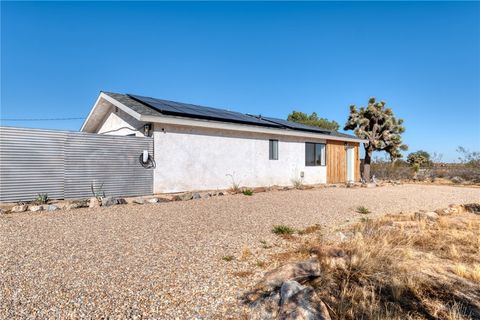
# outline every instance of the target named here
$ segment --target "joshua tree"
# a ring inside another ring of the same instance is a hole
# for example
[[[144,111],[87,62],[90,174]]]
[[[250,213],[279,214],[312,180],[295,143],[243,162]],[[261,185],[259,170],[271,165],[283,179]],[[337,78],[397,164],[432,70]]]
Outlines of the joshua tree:
[[[428,152],[421,150],[418,151],[410,153],[407,157],[407,161],[410,165],[414,167],[416,166],[420,167],[427,166],[431,164],[430,154]]]
[[[372,155],[374,151],[384,151],[388,153],[392,162],[402,157],[400,150],[407,150],[408,146],[402,143],[401,135],[405,130],[402,119],[396,119],[391,108],[385,108],[385,102],[376,102],[375,98],[370,98],[367,107],[361,107],[358,111],[355,105],[350,105],[350,112],[348,120],[343,130],[354,130],[355,134],[360,138],[369,140],[364,144],[365,150],[363,177],[364,181],[370,181],[370,166]]]

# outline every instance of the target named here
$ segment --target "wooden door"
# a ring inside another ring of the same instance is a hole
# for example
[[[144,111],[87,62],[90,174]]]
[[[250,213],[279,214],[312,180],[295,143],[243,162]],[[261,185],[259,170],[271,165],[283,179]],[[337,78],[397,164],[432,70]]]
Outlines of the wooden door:
[[[327,169],[327,183],[345,183],[346,181],[347,170],[346,155],[345,142],[339,141],[327,140],[327,146],[326,150],[327,162],[326,161]]]

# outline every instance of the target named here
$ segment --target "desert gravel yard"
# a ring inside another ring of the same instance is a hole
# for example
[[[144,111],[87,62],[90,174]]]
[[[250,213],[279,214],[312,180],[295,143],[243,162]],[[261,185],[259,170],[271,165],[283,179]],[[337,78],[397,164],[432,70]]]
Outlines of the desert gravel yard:
[[[80,209],[68,211],[10,214],[0,216],[0,319],[27,318],[140,318],[185,319],[238,318],[242,309],[238,305],[238,297],[264,269],[261,262],[271,253],[281,250],[284,240],[270,233],[273,225],[283,224],[298,228],[320,223],[326,233],[346,223],[357,221],[362,216],[354,211],[360,205],[372,210],[371,216],[387,213],[410,212],[420,209],[437,209],[455,203],[479,202],[480,188],[414,185],[403,185],[374,188],[325,188],[300,191],[296,190],[259,193],[249,197],[241,194],[187,201],[142,205],[124,205],[95,209]]]

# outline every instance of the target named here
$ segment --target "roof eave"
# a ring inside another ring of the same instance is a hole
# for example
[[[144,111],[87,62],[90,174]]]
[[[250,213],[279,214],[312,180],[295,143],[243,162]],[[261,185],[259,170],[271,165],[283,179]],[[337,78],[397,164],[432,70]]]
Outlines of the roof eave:
[[[125,112],[139,121],[141,119],[141,115],[103,92],[100,93],[95,103],[87,117],[83,123],[80,129],[82,132],[86,131],[90,132],[93,130],[87,130],[88,126],[90,125],[95,128],[101,123],[93,119],[96,118],[101,118],[101,114],[107,112],[107,110],[100,110],[101,104],[102,99],[107,101],[121,110]],[[97,122],[99,123],[91,123],[93,122]]]
[[[332,140],[350,142],[363,143],[367,142],[367,140],[356,138],[341,137],[296,130],[252,125],[222,122],[209,120],[194,119],[174,116],[149,116],[141,115],[139,121],[177,125],[214,129],[246,132],[263,133],[275,135],[299,137],[327,140]]]

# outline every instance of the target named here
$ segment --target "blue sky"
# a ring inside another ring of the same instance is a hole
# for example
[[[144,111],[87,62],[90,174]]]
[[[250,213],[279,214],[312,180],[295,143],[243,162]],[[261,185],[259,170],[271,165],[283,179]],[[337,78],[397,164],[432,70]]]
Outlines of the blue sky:
[[[443,154],[443,160],[450,161],[457,158],[455,150],[459,144],[472,150],[480,150],[480,4],[476,2],[377,2],[227,3],[213,2],[205,3],[53,2],[47,3],[1,2],[1,118],[35,118],[86,117],[100,90],[144,95],[284,118],[293,110],[312,112],[344,124],[350,104],[365,105],[370,95],[385,100],[398,116],[405,120],[406,132],[403,138],[413,152],[420,149]],[[83,120],[70,121],[0,122],[5,125],[78,130]]]

